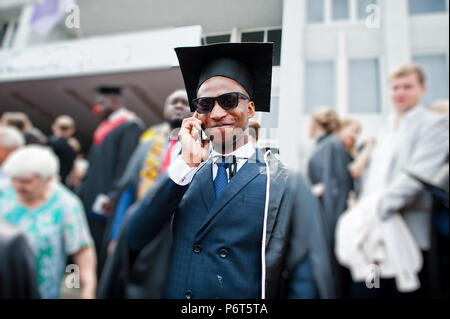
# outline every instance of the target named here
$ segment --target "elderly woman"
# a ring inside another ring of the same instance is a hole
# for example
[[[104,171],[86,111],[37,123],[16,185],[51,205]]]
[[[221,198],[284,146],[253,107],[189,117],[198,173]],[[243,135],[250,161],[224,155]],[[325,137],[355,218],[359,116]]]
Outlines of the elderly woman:
[[[24,230],[29,237],[35,254],[39,292],[42,298],[59,298],[62,279],[64,275],[67,260],[70,255],[77,266],[73,275],[75,282],[81,283],[81,298],[94,298],[96,287],[96,258],[92,239],[87,224],[81,203],[72,193],[57,181],[58,171],[58,161],[55,155],[46,147],[34,145],[25,147],[14,152],[6,161],[3,166],[4,172],[10,176],[12,187],[6,191],[0,201],[0,218]]]

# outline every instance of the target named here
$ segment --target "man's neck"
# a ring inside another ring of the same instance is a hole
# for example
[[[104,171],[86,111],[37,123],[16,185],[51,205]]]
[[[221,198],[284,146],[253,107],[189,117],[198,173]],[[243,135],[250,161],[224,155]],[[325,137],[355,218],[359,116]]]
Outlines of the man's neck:
[[[395,113],[394,128],[396,129],[399,127],[401,119],[405,117],[405,115],[417,108],[420,105],[418,104],[417,104],[412,107],[408,108],[404,110],[399,110],[397,109]]]

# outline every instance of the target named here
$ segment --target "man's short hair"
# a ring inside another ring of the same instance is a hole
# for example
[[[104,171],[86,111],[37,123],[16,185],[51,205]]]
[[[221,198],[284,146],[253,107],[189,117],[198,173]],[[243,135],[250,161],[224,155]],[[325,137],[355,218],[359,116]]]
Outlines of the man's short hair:
[[[58,128],[62,130],[75,129],[75,122],[72,117],[71,117],[67,115],[62,115],[57,117],[54,123]]]
[[[389,81],[395,78],[398,78],[407,76],[411,74],[416,74],[420,84],[425,85],[426,81],[426,77],[424,69],[420,66],[416,64],[411,63],[409,64],[403,65],[399,67],[394,70],[389,77]]]

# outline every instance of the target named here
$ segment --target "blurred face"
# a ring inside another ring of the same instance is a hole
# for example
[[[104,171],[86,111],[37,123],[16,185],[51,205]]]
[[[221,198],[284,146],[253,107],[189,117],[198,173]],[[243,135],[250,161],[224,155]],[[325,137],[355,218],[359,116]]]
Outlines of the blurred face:
[[[98,95],[95,102],[97,110],[97,115],[104,119],[105,119],[111,114],[115,111],[120,108],[121,104],[118,96],[110,95]]]
[[[360,133],[361,128],[359,124],[354,122],[351,123],[343,127],[339,132],[339,136],[341,139],[343,144],[346,149],[352,149],[354,146],[357,140]]]
[[[57,125],[55,124],[52,126],[53,134],[58,137],[67,139],[71,137],[72,137],[75,132],[74,128],[66,127],[63,129],[62,129]]]
[[[392,78],[390,81],[390,95],[392,102],[396,109],[398,113],[404,113],[408,111],[420,103],[420,100],[426,89],[424,85],[420,83],[417,73],[411,73],[411,74],[401,77]]]
[[[319,132],[319,126],[317,122],[314,118],[311,118],[309,132],[309,137],[312,139],[314,139],[318,136]]]
[[[183,119],[187,118],[192,116],[192,112],[190,110],[189,104],[186,95],[179,95],[171,99],[167,105],[164,110],[164,116],[166,120],[171,124],[173,128],[180,127]]]
[[[207,114],[199,114],[199,118],[202,122],[205,132],[210,138],[215,149],[220,148],[233,148],[233,150],[247,143],[248,139],[248,120],[253,117],[255,113],[255,106],[253,102],[239,98],[239,103],[237,107],[228,111],[223,109],[216,100],[213,108],[211,112]],[[197,97],[215,97],[232,92],[239,92],[247,96],[250,96],[243,87],[237,82],[225,77],[217,76],[209,79],[202,84],[198,90]]]
[[[41,199],[45,196],[45,193],[49,184],[49,180],[43,180],[39,175],[34,175],[26,178],[22,177],[18,177],[12,178],[12,185],[16,192],[20,201],[24,203],[32,203]]]

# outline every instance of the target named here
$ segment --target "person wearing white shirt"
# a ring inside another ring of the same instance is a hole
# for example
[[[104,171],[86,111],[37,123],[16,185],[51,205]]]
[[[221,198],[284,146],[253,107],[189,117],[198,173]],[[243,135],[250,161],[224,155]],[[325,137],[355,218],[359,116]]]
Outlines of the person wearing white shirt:
[[[392,279],[382,279],[381,289],[367,289],[363,284],[355,291],[353,295],[384,297],[424,297],[426,292],[427,252],[430,248],[431,200],[430,195],[419,182],[410,177],[407,172],[413,172],[420,176],[432,176],[441,167],[448,155],[449,126],[447,120],[428,111],[420,105],[421,97],[426,93],[425,74],[419,65],[410,64],[398,68],[389,78],[390,97],[395,110],[380,131],[363,180],[361,197],[364,198],[371,194],[377,193],[381,194],[378,206],[378,212],[382,218],[387,219],[394,214],[400,214],[405,221],[417,245],[423,251],[424,264],[419,275],[422,287],[413,293],[405,294],[398,293]]]

